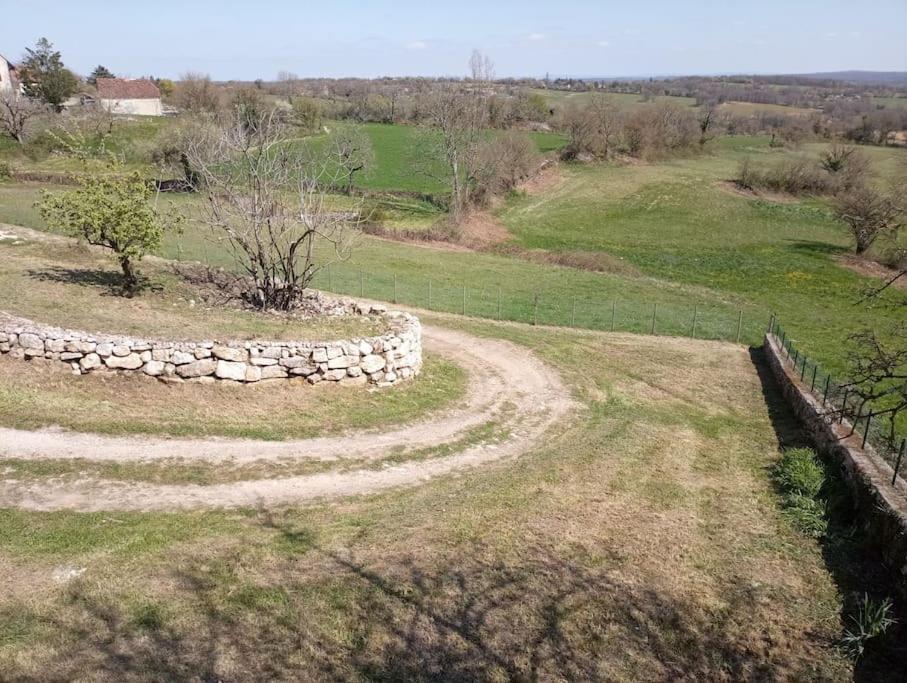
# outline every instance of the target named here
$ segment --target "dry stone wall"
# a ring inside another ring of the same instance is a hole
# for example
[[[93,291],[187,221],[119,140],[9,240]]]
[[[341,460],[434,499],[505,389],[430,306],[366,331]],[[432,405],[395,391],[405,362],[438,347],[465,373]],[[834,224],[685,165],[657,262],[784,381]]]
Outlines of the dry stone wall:
[[[42,358],[68,363],[73,373],[110,372],[139,373],[172,383],[189,382],[212,383],[219,380],[246,383],[284,379],[303,378],[310,384],[321,382],[385,386],[414,377],[420,371],[422,362],[421,327],[418,318],[403,312],[388,311],[381,305],[355,304],[359,314],[380,316],[387,324],[387,332],[379,336],[326,342],[292,341],[203,341],[197,342],[146,340],[128,337],[103,335],[40,325],[28,320],[0,313],[0,354],[22,359]]]
[[[856,512],[867,535],[874,538],[902,596],[907,599],[907,488],[901,480],[892,483],[893,469],[868,445],[864,448],[860,437],[848,420],[838,421],[837,414],[826,410],[821,401],[786,363],[779,340],[774,335],[766,334],[763,346],[767,362],[778,382],[783,395],[817,449],[824,453],[837,464],[843,480],[849,488]]]

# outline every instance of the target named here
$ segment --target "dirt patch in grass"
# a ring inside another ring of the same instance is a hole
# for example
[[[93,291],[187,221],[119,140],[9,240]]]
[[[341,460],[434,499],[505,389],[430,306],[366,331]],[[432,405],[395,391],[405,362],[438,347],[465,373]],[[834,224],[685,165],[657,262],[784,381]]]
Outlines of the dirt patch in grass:
[[[800,199],[794,196],[782,193],[760,190],[758,191],[741,187],[737,183],[732,180],[721,180],[714,183],[715,186],[725,192],[733,195],[750,199],[755,199],[778,204],[787,204],[787,205],[799,203]]]
[[[898,289],[907,290],[907,277],[902,276],[893,281],[900,271],[894,269],[886,266],[871,259],[858,256],[854,254],[845,254],[837,257],[837,262],[843,267],[864,276],[880,280],[887,282],[893,280],[891,287]]]
[[[530,178],[520,183],[517,189],[530,195],[535,195],[542,194],[557,189],[567,181],[558,163],[551,163]]]

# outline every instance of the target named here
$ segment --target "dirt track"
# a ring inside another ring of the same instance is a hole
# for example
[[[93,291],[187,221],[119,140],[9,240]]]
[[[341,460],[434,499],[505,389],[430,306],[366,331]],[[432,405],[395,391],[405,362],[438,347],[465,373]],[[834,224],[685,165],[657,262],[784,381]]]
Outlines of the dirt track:
[[[27,459],[83,459],[91,461],[151,461],[175,458],[186,461],[245,462],[290,458],[340,461],[351,458],[379,458],[400,447],[413,448],[436,446],[459,440],[469,429],[506,415],[510,436],[502,442],[469,446],[449,456],[407,462],[382,469],[366,469],[211,485],[165,485],[86,478],[64,482],[51,479],[19,481],[12,479],[0,480],[0,506],[42,510],[155,510],[232,507],[281,504],[369,493],[400,486],[412,485],[440,475],[523,453],[550,427],[564,419],[574,406],[568,391],[556,373],[523,348],[504,341],[476,337],[460,332],[428,326],[423,328],[425,347],[458,362],[470,375],[466,404],[458,409],[433,416],[425,421],[382,432],[362,432],[339,436],[282,442],[218,439],[193,440],[138,437],[111,437],[54,430],[32,432],[0,428],[0,457]]]

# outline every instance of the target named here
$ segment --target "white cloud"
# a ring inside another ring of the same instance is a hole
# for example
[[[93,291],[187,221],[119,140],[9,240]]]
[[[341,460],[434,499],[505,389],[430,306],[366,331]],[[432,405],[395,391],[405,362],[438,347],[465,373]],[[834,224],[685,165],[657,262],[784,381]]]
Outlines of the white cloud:
[[[596,46],[597,45],[601,47],[607,47],[611,45],[610,41],[606,40],[600,40],[596,42]]]
[[[527,40],[534,42],[539,42],[545,40],[545,35],[541,33],[532,33],[527,36]]]
[[[427,49],[428,45],[425,41],[418,40],[410,43],[405,47],[410,50],[423,50]]]
[[[833,31],[832,32],[828,32],[824,35],[828,38],[834,38],[838,36],[838,33]]]

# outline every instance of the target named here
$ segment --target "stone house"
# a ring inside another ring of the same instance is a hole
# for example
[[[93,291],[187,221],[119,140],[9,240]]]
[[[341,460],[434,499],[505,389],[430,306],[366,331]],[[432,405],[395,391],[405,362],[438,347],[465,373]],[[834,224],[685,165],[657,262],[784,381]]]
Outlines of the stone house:
[[[161,116],[163,112],[160,90],[150,79],[98,78],[96,83],[97,91],[97,98],[101,106],[114,114],[145,116]]]

